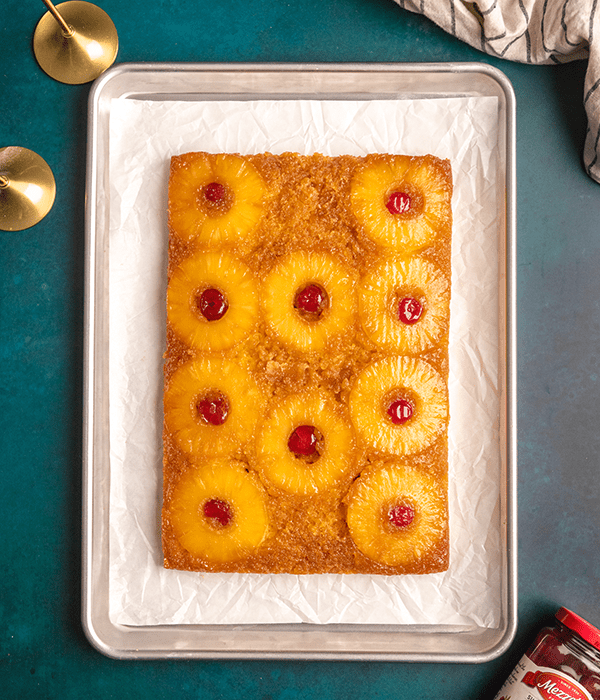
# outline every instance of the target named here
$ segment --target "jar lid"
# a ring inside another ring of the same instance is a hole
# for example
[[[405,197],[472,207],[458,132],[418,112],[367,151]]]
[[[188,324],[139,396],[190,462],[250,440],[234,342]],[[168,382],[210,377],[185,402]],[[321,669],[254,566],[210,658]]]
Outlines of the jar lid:
[[[560,622],[579,635],[583,639],[595,647],[600,650],[600,630],[594,627],[582,618],[566,608],[562,607],[557,612],[555,616]]]

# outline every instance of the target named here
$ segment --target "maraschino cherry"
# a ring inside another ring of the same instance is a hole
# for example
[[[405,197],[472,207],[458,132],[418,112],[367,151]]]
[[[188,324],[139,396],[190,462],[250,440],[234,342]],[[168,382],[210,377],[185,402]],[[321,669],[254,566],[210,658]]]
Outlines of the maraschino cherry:
[[[205,422],[215,426],[224,424],[227,419],[229,411],[229,404],[224,396],[218,395],[203,398],[198,401],[197,406],[198,413]]]
[[[196,302],[199,310],[206,320],[213,321],[221,319],[225,314],[229,307],[228,302],[225,296],[220,290],[213,288],[207,288],[197,297]]]
[[[405,503],[401,503],[390,508],[388,515],[389,522],[397,528],[406,528],[413,522],[415,515],[414,508],[410,505]]]
[[[398,425],[404,424],[412,418],[414,411],[414,404],[409,400],[404,398],[400,398],[392,401],[387,409],[387,413],[393,424]]]
[[[401,322],[406,325],[412,325],[420,320],[423,310],[422,304],[417,299],[410,297],[405,297],[400,300],[398,307],[398,317]]]
[[[411,208],[411,198],[406,192],[395,191],[390,194],[386,203],[386,206],[389,212],[393,215],[402,214],[408,212]]]
[[[204,187],[204,195],[206,199],[210,202],[215,203],[219,203],[225,199],[226,191],[224,185],[217,182],[212,182]]]
[[[233,518],[233,514],[231,508],[226,502],[219,499],[211,499],[206,501],[203,507],[203,513],[205,517],[222,527],[229,525]]]
[[[294,303],[295,308],[307,314],[315,317],[319,317],[327,306],[327,299],[326,294],[322,288],[316,284],[309,284],[298,292],[295,298]]]
[[[315,427],[308,425],[301,425],[293,431],[288,440],[288,447],[290,451],[297,455],[306,456],[314,455],[317,450],[317,437]]]

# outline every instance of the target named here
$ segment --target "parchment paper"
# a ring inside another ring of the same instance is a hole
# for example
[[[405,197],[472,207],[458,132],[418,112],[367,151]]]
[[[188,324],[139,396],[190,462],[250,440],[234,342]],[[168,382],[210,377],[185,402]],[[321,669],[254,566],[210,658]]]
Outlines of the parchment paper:
[[[110,108],[109,173],[105,186],[110,214],[109,255],[110,481],[110,621],[127,625],[190,624],[330,623],[423,625],[433,630],[499,626],[501,606],[501,548],[499,498],[501,490],[498,365],[498,240],[502,223],[503,181],[498,158],[498,103],[496,97],[366,101],[236,101],[172,102],[114,99]],[[318,575],[314,576],[202,574],[163,569],[159,530],[162,483],[162,356],[165,345],[165,303],[167,248],[167,181],[170,156],[194,150],[250,153],[291,151],[332,155],[384,152],[420,155],[427,153],[452,160],[455,187],[450,357],[450,570],[427,576]]]

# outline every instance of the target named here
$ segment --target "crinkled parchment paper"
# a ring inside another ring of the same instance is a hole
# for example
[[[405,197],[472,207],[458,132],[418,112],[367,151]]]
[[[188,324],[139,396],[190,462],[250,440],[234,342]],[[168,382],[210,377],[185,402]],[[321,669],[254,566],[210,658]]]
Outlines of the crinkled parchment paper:
[[[442,628],[496,627],[500,624],[502,550],[499,507],[501,488],[498,364],[498,241],[503,218],[503,180],[498,159],[498,103],[496,97],[370,101],[237,101],[173,102],[115,99],[110,106],[110,167],[104,190],[110,211],[109,258],[110,483],[110,616],[113,623],[147,625],[182,623],[332,623],[425,625],[436,631]],[[206,574],[166,570],[161,566],[160,515],[162,484],[162,356],[165,345],[165,302],[167,250],[167,182],[170,156],[194,150],[252,153],[293,151],[331,155],[372,153],[430,154],[451,159],[455,181],[451,342],[450,506],[451,562],[448,572],[426,576],[318,575],[314,576]]]

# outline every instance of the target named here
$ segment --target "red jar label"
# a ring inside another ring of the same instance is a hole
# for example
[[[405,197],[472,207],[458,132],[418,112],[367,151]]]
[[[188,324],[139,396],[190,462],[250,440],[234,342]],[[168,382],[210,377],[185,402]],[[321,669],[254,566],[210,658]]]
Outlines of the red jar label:
[[[537,672],[528,672],[523,679],[522,682],[529,686],[537,689],[544,700],[587,700],[590,696],[582,689],[570,678],[566,678],[552,671],[539,671]]]
[[[593,700],[592,696],[576,681],[568,675],[556,670],[537,666],[527,656],[523,656],[494,700]]]

